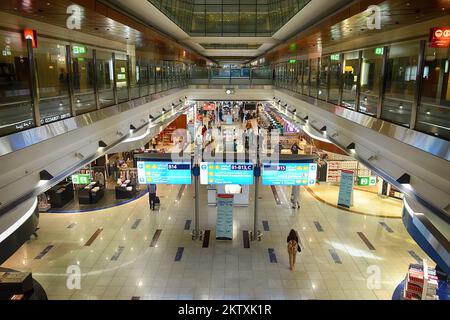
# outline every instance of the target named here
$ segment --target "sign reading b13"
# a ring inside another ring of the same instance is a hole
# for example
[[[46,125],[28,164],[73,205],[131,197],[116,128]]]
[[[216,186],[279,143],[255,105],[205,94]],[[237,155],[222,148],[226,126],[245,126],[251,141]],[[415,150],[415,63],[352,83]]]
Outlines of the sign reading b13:
[[[435,27],[430,29],[429,47],[436,48],[446,48],[449,46],[450,40],[450,27]]]

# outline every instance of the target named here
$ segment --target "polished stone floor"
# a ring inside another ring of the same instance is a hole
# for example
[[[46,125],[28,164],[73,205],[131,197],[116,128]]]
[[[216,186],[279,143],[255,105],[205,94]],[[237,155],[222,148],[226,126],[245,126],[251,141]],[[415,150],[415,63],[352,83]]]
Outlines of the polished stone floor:
[[[21,270],[31,270],[35,278],[43,285],[50,299],[170,299],[390,299],[396,285],[404,278],[409,263],[417,262],[414,257],[428,258],[407,233],[400,219],[390,219],[350,213],[318,201],[306,190],[301,190],[301,209],[293,211],[288,204],[290,188],[277,188],[281,204],[277,204],[270,187],[260,187],[259,227],[263,232],[262,241],[250,242],[250,249],[243,246],[243,230],[253,230],[253,187],[250,188],[251,199],[249,208],[234,208],[234,240],[226,242],[215,240],[216,208],[207,206],[206,188],[200,187],[200,228],[211,230],[209,248],[202,248],[202,241],[191,239],[194,215],[193,186],[187,186],[178,202],[179,186],[159,186],[158,191],[161,201],[160,211],[149,211],[147,195],[125,205],[94,212],[74,214],[41,214],[39,237],[33,238],[1,266]],[[285,237],[291,228],[298,229],[304,250],[298,255],[296,271],[289,271]],[[81,273],[81,285],[79,289],[67,289],[68,276],[67,269],[71,266],[79,266]],[[277,262],[270,262],[268,248],[274,249]],[[150,247],[156,229],[162,230],[159,239]],[[178,248],[184,248],[180,260],[175,262]],[[35,259],[46,247],[48,251],[41,259]],[[192,220],[190,230],[185,230],[186,220]],[[263,231],[262,221],[267,221],[269,231]]]

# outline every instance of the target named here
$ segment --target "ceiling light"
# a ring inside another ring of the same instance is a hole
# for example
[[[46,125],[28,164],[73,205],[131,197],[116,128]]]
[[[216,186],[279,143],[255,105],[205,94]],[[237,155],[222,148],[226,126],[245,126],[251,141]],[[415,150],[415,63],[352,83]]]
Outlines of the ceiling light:
[[[355,143],[353,142],[351,142],[347,147],[348,150],[354,151],[355,149]]]
[[[102,140],[101,140],[98,142],[99,148],[103,148],[107,147],[107,144]]]
[[[396,181],[401,184],[410,184],[410,178],[411,178],[409,174],[405,173],[403,175],[399,177]]]
[[[40,170],[39,177],[40,175],[40,180],[50,180],[54,178],[53,175],[51,175],[48,171],[44,170],[42,170],[41,172]]]
[[[308,122],[309,118],[309,116],[305,116],[304,119],[304,121]]]
[[[130,124],[130,129],[131,131],[136,130],[136,126],[135,128],[133,124]]]
[[[325,126],[324,126],[319,130],[325,133],[327,131],[327,127]]]

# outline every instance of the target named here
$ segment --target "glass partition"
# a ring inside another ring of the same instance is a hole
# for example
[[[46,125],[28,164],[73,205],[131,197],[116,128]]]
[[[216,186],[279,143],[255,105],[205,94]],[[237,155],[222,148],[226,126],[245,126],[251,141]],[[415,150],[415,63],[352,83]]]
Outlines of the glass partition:
[[[140,95],[139,90],[139,70],[137,65],[136,64],[136,57],[131,55],[129,57],[129,64],[130,84],[130,95],[131,95],[130,99],[134,99],[139,98]]]
[[[412,106],[414,99],[414,95],[416,80],[418,55],[419,51],[419,41],[413,41],[404,43],[394,44],[389,47],[386,69],[386,79],[383,105],[381,114],[382,118],[404,126],[409,127]]]
[[[39,106],[41,118],[41,124],[45,124],[60,120],[71,116],[70,111],[69,86],[69,75],[67,67],[66,54],[66,43],[56,41],[44,38],[40,38],[38,48],[34,49],[34,53],[36,68],[38,82],[39,102]]]
[[[92,48],[82,45],[77,44],[72,46],[72,71],[75,109],[77,115],[95,110],[96,106],[94,90],[94,75],[93,52]]]
[[[319,78],[318,83],[319,81],[319,85],[318,96],[317,94],[318,99],[325,100],[327,99],[328,89],[328,82],[327,84],[328,79],[328,75],[329,61],[330,57],[329,56],[325,56],[320,59],[320,69]]]
[[[302,86],[302,94],[307,95],[309,95],[309,71],[310,73],[309,66],[309,60],[307,59],[303,61],[303,74],[302,79],[303,77]]]
[[[342,102],[342,106],[354,110],[356,109],[356,94],[358,77],[359,55],[357,50],[353,52],[346,53],[344,54],[343,77],[343,85]]]
[[[418,130],[450,140],[450,53],[449,49],[443,48],[426,48],[424,60],[424,66],[421,93],[421,101],[418,110],[416,126]]]
[[[302,60],[298,60],[297,63],[297,77],[295,91],[298,93],[302,93],[302,85],[303,67],[303,62]]]
[[[149,75],[150,77],[149,70],[149,65],[146,61],[141,59],[138,64],[137,67],[138,80],[138,84],[140,88],[140,97],[148,96],[150,92],[149,90],[150,80]]]
[[[29,67],[27,56],[27,46],[21,34],[0,30],[0,45],[2,49],[2,55],[0,55],[0,136],[27,129],[34,126],[32,103],[30,94]]]
[[[312,97],[317,98],[317,97],[318,89],[317,91],[318,85],[318,73],[319,69],[318,62],[319,61],[316,57],[316,59],[311,59],[310,62],[310,90],[309,95]]]
[[[117,95],[118,103],[122,103],[123,102],[128,101],[128,81],[129,81],[127,73],[127,59],[126,54],[116,53],[115,58],[115,75],[116,79],[115,79],[117,91]]]
[[[99,97],[99,103],[101,108],[113,105],[114,103],[114,96],[113,85],[114,77],[112,56],[112,52],[104,51],[100,50],[96,50],[96,79]]]
[[[366,114],[373,115],[377,115],[377,108],[379,101],[379,97],[381,82],[380,80],[383,58],[384,47],[377,47],[363,50],[360,81],[360,94],[359,111]]]
[[[330,76],[329,99],[327,100],[331,103],[336,104],[340,103],[339,102],[340,89],[342,72],[341,58],[341,54],[332,54],[330,57],[330,69],[329,67]]]

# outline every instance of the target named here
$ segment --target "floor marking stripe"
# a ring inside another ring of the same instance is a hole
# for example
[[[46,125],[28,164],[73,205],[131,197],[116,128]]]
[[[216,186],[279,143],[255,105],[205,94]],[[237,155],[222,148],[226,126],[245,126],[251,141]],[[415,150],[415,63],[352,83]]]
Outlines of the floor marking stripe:
[[[267,220],[263,220],[262,222],[264,231],[270,231],[269,226],[269,224]]]
[[[209,247],[210,235],[210,230],[205,230],[204,237],[203,236],[203,241],[202,248],[207,248]]]
[[[124,250],[125,247],[123,246],[119,246],[116,251],[114,255],[111,257],[111,261],[117,261]]]
[[[162,229],[158,229],[156,230],[151,242],[150,247],[155,247],[160,235],[162,231]]]
[[[359,232],[357,232],[357,233],[362,240],[370,250],[376,250],[375,248],[367,238],[364,234],[365,233]]]
[[[185,225],[184,230],[189,230],[191,226],[192,220],[186,220],[186,221]]]
[[[53,245],[49,245],[34,258],[36,259],[41,259],[55,246]]]
[[[143,219],[136,219],[131,228],[132,229],[137,229],[138,226],[142,220]]]
[[[90,238],[85,244],[84,246],[90,246],[95,240],[101,232],[102,232],[103,228],[98,228]]]
[[[314,221],[314,224],[318,232],[324,232],[324,231],[321,225],[318,221]]]
[[[243,233],[243,242],[244,248],[250,248],[249,232],[246,230],[244,230]]]
[[[273,248],[268,248],[268,252],[270,261],[272,263],[277,263],[277,258],[275,253],[275,249]]]
[[[279,197],[278,192],[275,186],[272,185],[271,188],[273,194],[277,205],[281,205],[281,202]]]
[[[393,233],[393,230],[384,222],[379,222],[380,224],[387,232],[392,233]]]
[[[336,264],[342,264],[342,262],[339,256],[334,248],[330,249],[329,250],[330,254],[333,260]]]
[[[182,256],[184,251],[184,247],[178,247],[175,258],[175,261],[181,261]]]
[[[422,258],[414,251],[413,250],[409,250],[408,252],[418,263],[422,263]]]
[[[176,202],[180,202],[182,196],[186,186],[187,185],[183,184],[181,185],[176,198]]]

